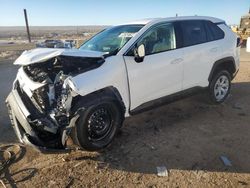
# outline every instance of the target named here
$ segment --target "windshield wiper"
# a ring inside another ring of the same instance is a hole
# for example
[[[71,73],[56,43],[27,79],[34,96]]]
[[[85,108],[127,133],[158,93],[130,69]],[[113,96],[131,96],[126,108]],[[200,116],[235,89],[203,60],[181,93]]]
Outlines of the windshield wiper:
[[[103,55],[105,58],[108,57],[112,56],[117,54],[120,49],[121,48],[118,48],[108,53]]]

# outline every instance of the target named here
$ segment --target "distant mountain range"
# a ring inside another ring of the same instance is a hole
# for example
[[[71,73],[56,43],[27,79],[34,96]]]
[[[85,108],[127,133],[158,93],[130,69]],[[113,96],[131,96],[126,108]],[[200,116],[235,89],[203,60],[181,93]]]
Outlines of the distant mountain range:
[[[66,35],[64,34],[73,35],[78,35],[84,33],[95,33],[104,29],[108,27],[109,26],[100,26],[96,25],[96,26],[91,25],[89,26],[30,26],[30,32],[32,36],[39,36],[51,34],[61,34]],[[15,37],[17,36],[21,37],[25,35],[26,35],[26,27],[24,26],[0,26],[0,39],[3,38]]]

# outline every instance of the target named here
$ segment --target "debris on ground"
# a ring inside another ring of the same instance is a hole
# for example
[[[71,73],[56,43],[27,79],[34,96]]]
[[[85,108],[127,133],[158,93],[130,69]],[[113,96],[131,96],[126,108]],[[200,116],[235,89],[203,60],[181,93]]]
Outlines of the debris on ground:
[[[247,185],[249,184],[244,181],[238,181],[239,184],[247,186],[245,185]]]
[[[220,156],[220,158],[226,167],[227,166],[232,166],[231,161],[225,156]]]
[[[4,181],[2,180],[8,180],[8,178],[6,178],[6,173],[8,176],[9,172],[8,167],[12,164],[10,163],[14,163],[16,159],[17,159],[20,154],[22,149],[20,145],[16,144],[10,144],[8,145],[1,145],[0,148],[0,175],[2,175],[0,181],[1,185],[5,188],[6,186]],[[7,169],[7,173],[3,171],[6,169]]]
[[[239,116],[246,116],[246,114],[244,113],[238,113]]]
[[[68,184],[67,182],[66,188],[70,188],[73,183],[74,179],[74,178],[70,176],[69,179]]]
[[[168,176],[168,171],[166,167],[164,166],[161,166],[157,167],[157,176],[163,177]]]
[[[82,161],[80,162],[75,165],[74,164],[74,168],[75,168],[81,165],[81,163],[82,165],[84,161]]]
[[[67,158],[62,158],[63,163],[64,162],[67,162],[71,160]]]
[[[233,103],[232,108],[239,110],[242,110],[242,107],[238,104],[234,104]]]
[[[5,188],[6,188],[6,187],[2,180],[0,180],[1,185]]]

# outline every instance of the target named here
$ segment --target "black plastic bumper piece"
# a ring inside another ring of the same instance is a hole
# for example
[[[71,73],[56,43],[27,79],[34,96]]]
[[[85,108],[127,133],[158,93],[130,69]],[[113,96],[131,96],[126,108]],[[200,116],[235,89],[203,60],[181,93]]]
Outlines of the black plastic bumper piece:
[[[11,124],[19,141],[20,142],[26,145],[32,146],[33,147],[37,150],[43,153],[60,152],[66,152],[70,150],[71,149],[66,148],[62,149],[49,148],[43,145],[43,143],[39,138],[33,129],[28,121],[28,117],[30,116],[30,113],[28,109],[27,109],[18,93],[14,88],[11,93],[8,96],[6,100],[6,104],[8,108],[9,115],[11,122]]]

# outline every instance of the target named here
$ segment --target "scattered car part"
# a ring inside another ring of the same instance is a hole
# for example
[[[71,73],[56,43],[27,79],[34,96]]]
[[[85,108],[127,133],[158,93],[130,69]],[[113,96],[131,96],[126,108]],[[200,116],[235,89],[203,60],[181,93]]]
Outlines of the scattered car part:
[[[157,176],[163,177],[168,176],[168,171],[166,167],[164,166],[161,166],[157,167]]]
[[[232,164],[230,160],[225,156],[220,156],[220,158],[225,166],[232,166]]]

